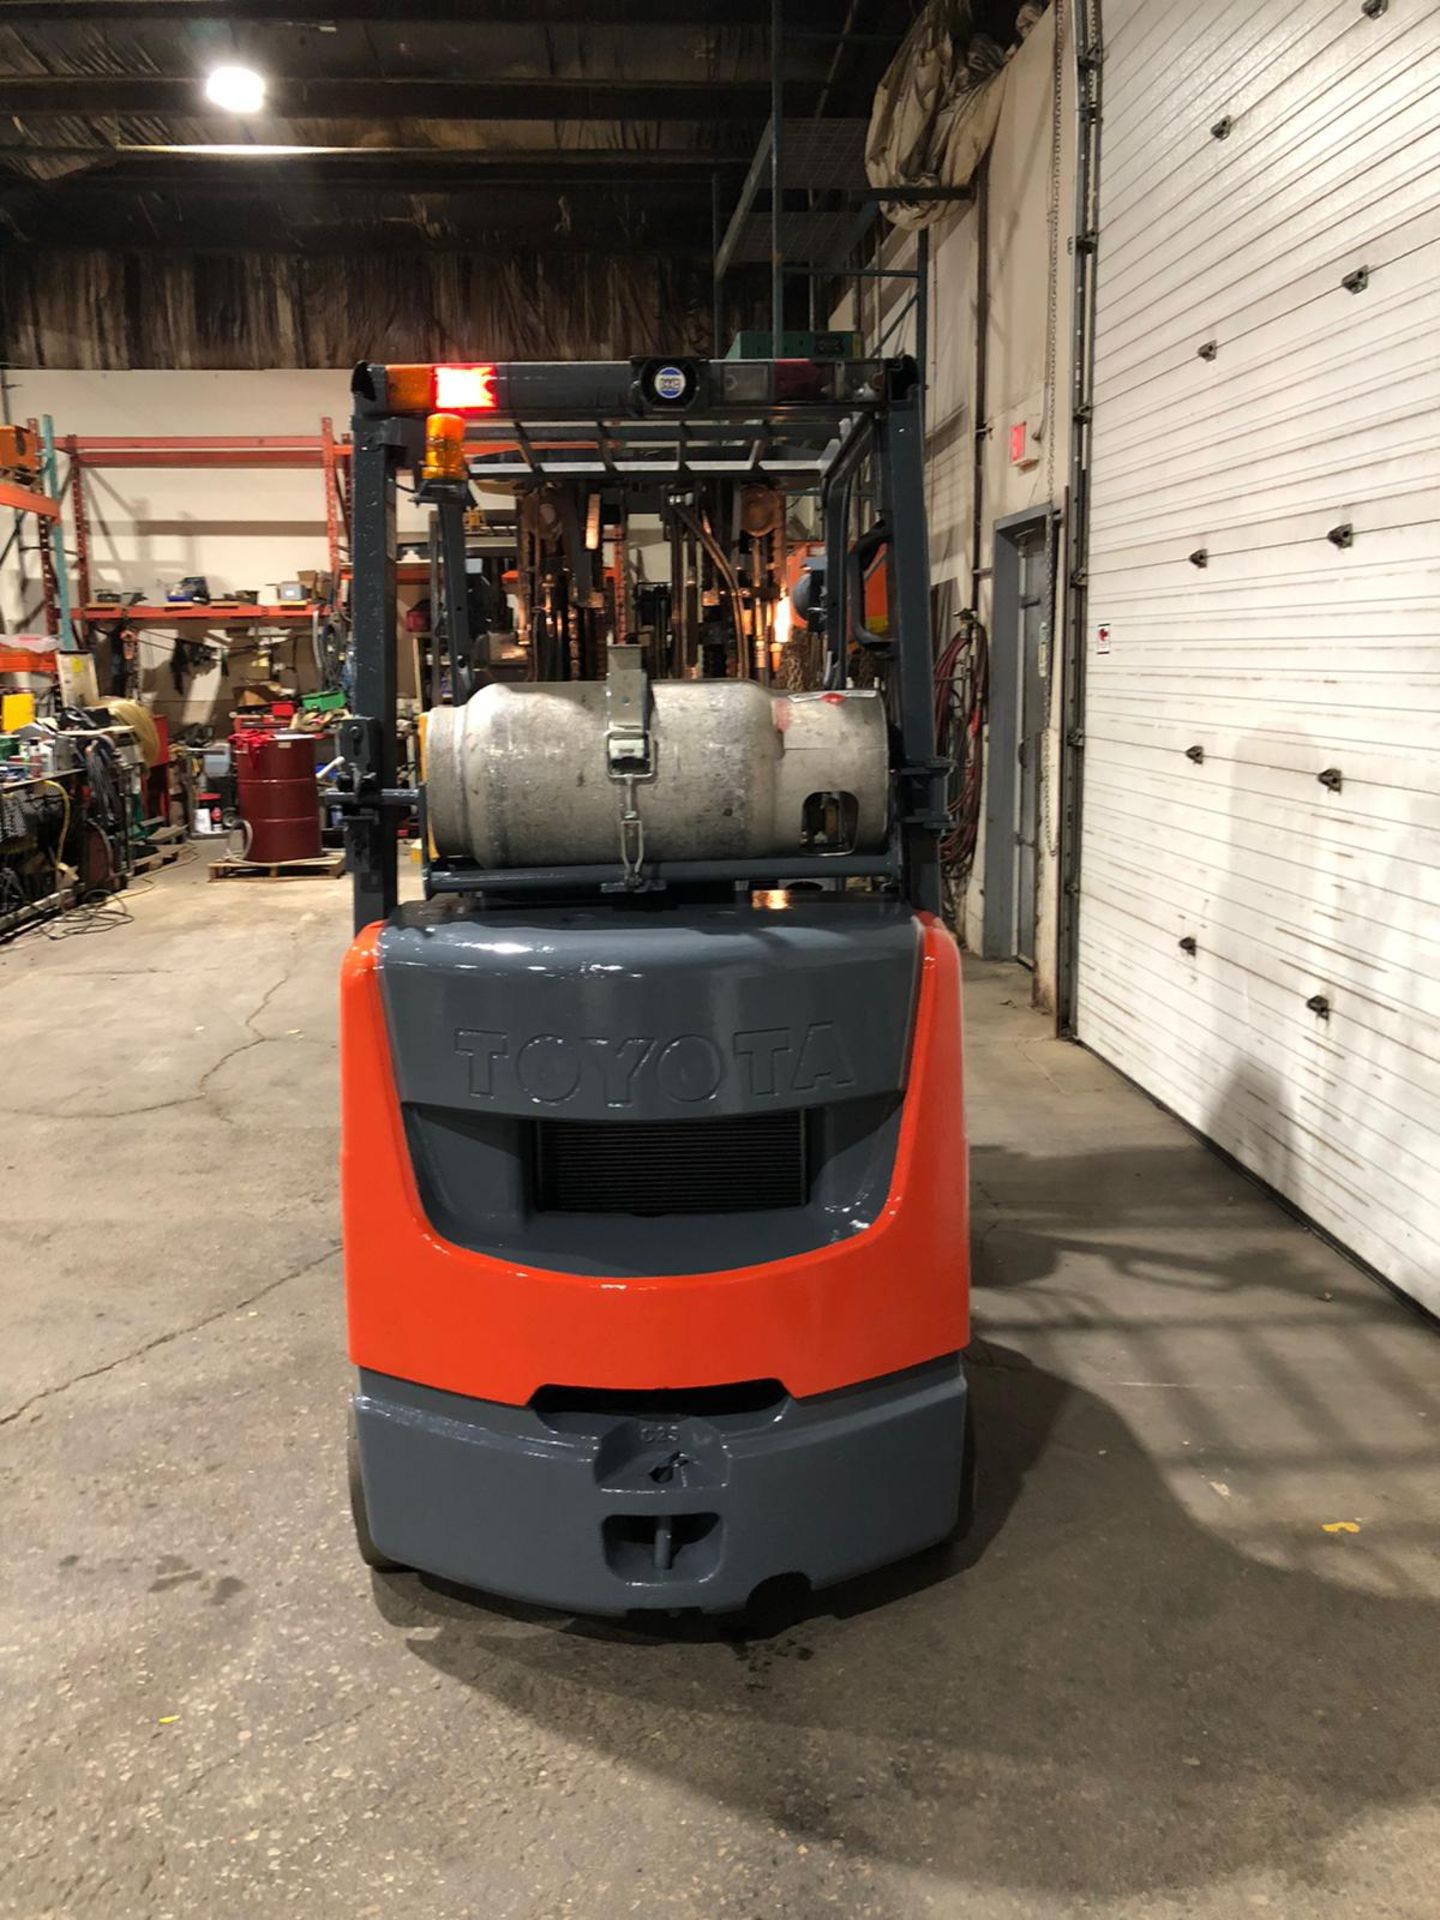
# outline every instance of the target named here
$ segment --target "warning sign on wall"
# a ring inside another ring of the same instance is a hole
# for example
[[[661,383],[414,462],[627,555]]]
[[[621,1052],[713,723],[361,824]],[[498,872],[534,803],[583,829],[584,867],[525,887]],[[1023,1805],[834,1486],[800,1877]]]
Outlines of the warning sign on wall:
[[[1098,655],[1108,655],[1111,651],[1112,629],[1111,623],[1105,620],[1099,620],[1094,623],[1093,628],[1094,641],[1093,652]]]

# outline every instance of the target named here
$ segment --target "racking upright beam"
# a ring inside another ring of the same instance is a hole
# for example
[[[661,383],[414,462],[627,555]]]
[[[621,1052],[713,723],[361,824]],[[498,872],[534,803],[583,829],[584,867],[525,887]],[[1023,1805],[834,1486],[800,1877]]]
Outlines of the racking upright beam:
[[[69,477],[76,555],[76,569],[81,607],[88,607],[92,601],[90,559],[89,513],[83,462],[72,456],[70,462]]]
[[[331,417],[321,419],[321,441],[323,480],[329,560],[329,569],[333,590],[340,577],[342,564],[346,557],[342,536],[343,502],[340,497],[337,469],[337,447]]]
[[[26,423],[32,438],[40,441],[42,449],[41,474],[48,492],[42,496],[53,510],[36,506],[21,508],[35,513],[43,599],[48,631],[56,635],[60,646],[68,649],[72,643],[68,622],[68,581],[62,598],[63,564],[63,544],[59,489],[55,482],[56,467],[50,421],[48,415],[43,423],[33,418]],[[62,561],[62,567],[57,570],[56,557],[57,541]],[[62,625],[62,607],[65,617]]]

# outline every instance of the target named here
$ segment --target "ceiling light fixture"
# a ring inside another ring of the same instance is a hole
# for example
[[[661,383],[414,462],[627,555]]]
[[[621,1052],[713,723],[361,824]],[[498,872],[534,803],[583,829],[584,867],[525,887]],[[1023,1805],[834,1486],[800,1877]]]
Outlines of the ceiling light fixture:
[[[120,141],[115,145],[118,152],[261,160],[318,155],[344,155],[378,151],[357,146],[211,142],[207,143],[137,143]]]
[[[260,111],[265,104],[266,82],[259,73],[247,67],[236,65],[225,65],[213,68],[206,77],[204,89],[206,99],[214,106],[224,111],[237,114],[252,114]]]

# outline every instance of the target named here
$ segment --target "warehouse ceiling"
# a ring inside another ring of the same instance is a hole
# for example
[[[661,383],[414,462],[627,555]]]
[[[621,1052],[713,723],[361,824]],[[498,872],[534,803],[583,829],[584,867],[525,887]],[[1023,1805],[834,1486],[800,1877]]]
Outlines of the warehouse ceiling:
[[[769,0],[440,0],[400,7],[392,0],[339,0],[315,10],[288,0],[0,0],[0,231],[9,247],[324,253],[508,248],[709,258],[715,221],[727,221],[770,113]],[[878,80],[912,20],[908,0],[783,0],[785,118],[835,124],[835,140],[809,142],[822,157],[801,204],[843,210],[856,196],[855,140]],[[268,82],[266,111],[250,116],[218,114],[204,104],[204,75],[226,62],[254,67]]]

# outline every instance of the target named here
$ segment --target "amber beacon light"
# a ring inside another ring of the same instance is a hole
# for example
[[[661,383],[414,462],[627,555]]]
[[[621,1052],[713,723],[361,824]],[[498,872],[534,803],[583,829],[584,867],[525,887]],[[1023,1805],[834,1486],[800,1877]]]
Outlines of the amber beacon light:
[[[430,414],[427,418],[423,478],[428,480],[465,478],[466,470],[464,449],[465,419],[460,415],[449,411]]]

